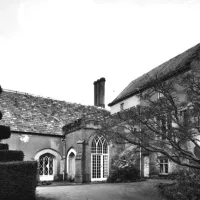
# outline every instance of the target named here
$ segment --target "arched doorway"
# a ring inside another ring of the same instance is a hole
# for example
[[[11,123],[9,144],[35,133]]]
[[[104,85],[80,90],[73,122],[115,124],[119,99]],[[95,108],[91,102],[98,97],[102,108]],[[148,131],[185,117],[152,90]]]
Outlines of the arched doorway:
[[[95,136],[92,142],[91,149],[91,181],[101,181],[106,180],[109,174],[109,158],[108,145],[104,137],[103,136],[99,137],[100,136]]]
[[[76,151],[74,149],[70,149],[67,156],[67,167],[68,179],[73,180],[75,179],[76,169],[75,163]]]
[[[38,168],[39,180],[42,181],[51,181],[55,179],[55,177],[57,177],[60,172],[60,165],[61,157],[59,153],[52,149],[44,149],[38,152],[37,152],[34,158],[34,159],[38,161]]]
[[[39,157],[39,172],[40,180],[43,181],[50,181],[54,179],[54,156],[52,154],[48,153],[44,154]]]

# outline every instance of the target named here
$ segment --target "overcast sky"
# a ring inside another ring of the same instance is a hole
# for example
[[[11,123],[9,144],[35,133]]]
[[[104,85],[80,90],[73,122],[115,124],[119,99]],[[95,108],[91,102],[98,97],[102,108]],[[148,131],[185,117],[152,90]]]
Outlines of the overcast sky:
[[[94,95],[93,82],[102,77],[106,77],[106,104],[110,103],[132,80],[200,42],[200,0],[0,0],[0,62],[1,74],[0,85],[6,89],[14,90],[71,102],[79,103],[87,105],[93,105],[94,99]]]

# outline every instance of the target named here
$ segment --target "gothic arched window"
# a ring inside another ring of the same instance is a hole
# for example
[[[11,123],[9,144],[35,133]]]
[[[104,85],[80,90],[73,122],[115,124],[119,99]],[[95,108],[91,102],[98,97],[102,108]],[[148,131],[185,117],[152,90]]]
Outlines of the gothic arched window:
[[[106,180],[108,176],[109,172],[109,160],[108,149],[108,145],[104,137],[102,136],[95,136],[92,142],[91,149],[91,159],[92,177],[92,181],[97,180]]]

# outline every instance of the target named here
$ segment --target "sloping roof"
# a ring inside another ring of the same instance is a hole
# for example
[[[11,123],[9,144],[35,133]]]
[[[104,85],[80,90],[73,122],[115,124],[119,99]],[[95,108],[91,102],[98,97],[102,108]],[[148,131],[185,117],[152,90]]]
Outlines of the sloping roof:
[[[0,95],[0,109],[3,114],[2,120],[0,120],[0,124],[3,125],[10,126],[12,131],[17,131],[37,133],[45,134],[62,135],[62,127],[67,124],[71,123],[76,120],[80,118],[85,118],[90,119],[102,109],[94,106],[87,106],[74,103],[69,103],[64,101],[54,100],[49,98],[45,98],[31,95],[26,93],[21,93],[12,91],[8,91],[4,90]]]
[[[112,102],[107,105],[111,106],[114,105],[119,102],[136,94],[150,87],[153,80],[164,80],[181,72],[190,69],[190,62],[197,57],[200,50],[200,43],[182,53],[164,63],[153,69],[147,73],[134,80],[116,97]]]

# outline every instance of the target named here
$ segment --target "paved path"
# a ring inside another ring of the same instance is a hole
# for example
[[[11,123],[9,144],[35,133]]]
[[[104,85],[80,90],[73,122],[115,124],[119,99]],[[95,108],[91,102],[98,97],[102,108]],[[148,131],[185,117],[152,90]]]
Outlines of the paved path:
[[[93,184],[74,185],[62,186],[53,186],[41,187],[37,187],[37,192],[39,196],[43,197],[48,197],[49,199],[58,200],[165,200],[158,192],[155,187],[156,184],[162,181],[154,180],[147,180],[149,181],[130,183],[123,183],[111,184],[107,183]]]

